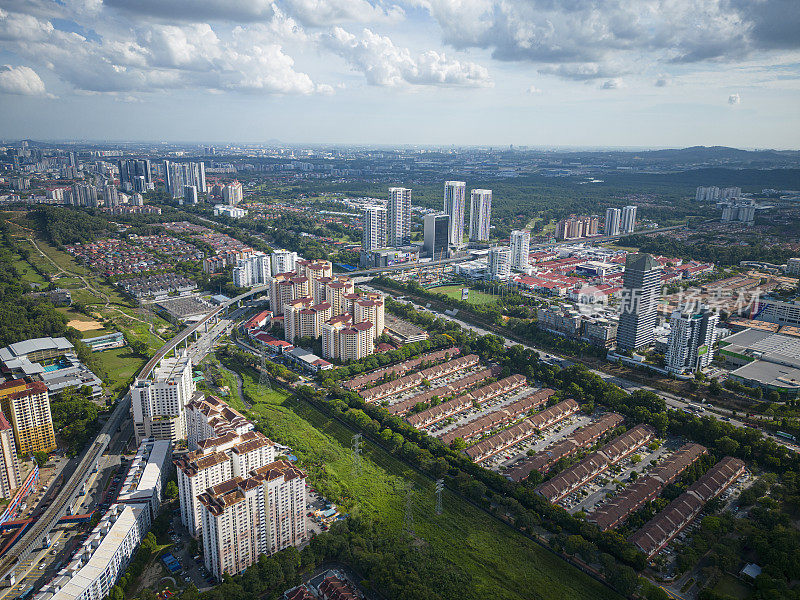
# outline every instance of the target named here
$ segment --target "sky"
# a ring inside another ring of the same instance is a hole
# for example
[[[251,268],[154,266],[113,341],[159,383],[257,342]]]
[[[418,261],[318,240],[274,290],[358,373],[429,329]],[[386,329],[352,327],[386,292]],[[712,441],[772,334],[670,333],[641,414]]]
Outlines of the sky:
[[[276,139],[287,143],[471,145],[519,145],[553,147],[673,147],[723,145],[744,148],[800,148],[800,0],[57,0],[0,0],[0,138],[127,140],[221,143],[258,143]]]

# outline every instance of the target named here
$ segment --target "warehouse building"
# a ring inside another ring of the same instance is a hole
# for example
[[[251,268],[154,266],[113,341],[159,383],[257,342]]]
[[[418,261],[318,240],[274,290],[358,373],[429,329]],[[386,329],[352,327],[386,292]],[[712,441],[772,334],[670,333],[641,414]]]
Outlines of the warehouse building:
[[[788,399],[800,397],[800,338],[758,329],[747,329],[739,333],[730,336],[720,341],[720,355],[724,357],[727,364],[735,368],[729,375],[730,379],[751,387],[758,387],[767,392],[775,390]]]

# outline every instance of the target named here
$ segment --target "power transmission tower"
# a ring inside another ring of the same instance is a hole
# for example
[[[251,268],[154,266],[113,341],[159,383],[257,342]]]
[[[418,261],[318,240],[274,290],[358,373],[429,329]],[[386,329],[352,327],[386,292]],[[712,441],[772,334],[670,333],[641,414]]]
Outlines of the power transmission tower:
[[[360,477],[361,473],[362,443],[362,433],[355,433],[352,438],[352,452],[353,460],[352,473],[354,477]]]
[[[442,504],[442,493],[444,485],[444,479],[437,479],[435,485],[436,501],[435,512],[437,515],[441,515],[443,511]]]
[[[260,369],[259,384],[271,389],[271,384],[267,369],[267,354],[265,346],[261,351],[260,358]]]
[[[415,536],[414,529],[414,524],[412,508],[413,506],[413,484],[409,483],[406,489],[406,496],[404,520],[404,529],[413,537]]]

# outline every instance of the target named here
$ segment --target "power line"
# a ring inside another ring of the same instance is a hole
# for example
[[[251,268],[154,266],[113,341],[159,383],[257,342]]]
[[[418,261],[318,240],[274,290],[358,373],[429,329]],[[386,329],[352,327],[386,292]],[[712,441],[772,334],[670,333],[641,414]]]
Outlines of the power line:
[[[267,369],[267,354],[266,347],[262,347],[260,355],[260,366],[259,385],[261,385],[271,389],[271,384]]]
[[[353,459],[352,470],[353,477],[361,477],[362,457],[362,433],[355,433],[352,438],[352,455]]]
[[[412,513],[413,504],[413,483],[409,482],[406,491],[405,505],[404,524],[405,531],[411,536],[415,538],[413,512]]]

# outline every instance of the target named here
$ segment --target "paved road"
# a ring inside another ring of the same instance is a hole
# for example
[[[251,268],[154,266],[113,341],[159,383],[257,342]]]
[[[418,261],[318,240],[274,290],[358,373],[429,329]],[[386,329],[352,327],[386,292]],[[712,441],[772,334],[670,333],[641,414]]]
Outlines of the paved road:
[[[638,383],[594,369],[589,366],[589,370],[607,381],[616,385],[629,393],[634,391],[641,390],[653,392],[663,398],[668,407],[681,410],[695,404],[671,393]],[[542,360],[564,368],[580,362],[549,353],[537,347],[509,340],[504,338],[504,346],[509,347],[515,345],[519,345],[537,352]],[[438,316],[454,322],[480,335],[497,334],[439,311],[414,304],[417,309],[432,312]],[[739,427],[747,427],[745,423],[731,416],[732,412],[722,408],[711,406],[707,404],[705,408],[710,412],[714,412],[732,425]],[[779,444],[795,452],[799,450],[797,446],[787,442],[767,431],[761,430],[762,434]],[[366,285],[361,285],[366,289],[373,289]]]
[[[29,555],[42,548],[43,540],[54,528],[59,520],[75,502],[92,471],[108,448],[112,438],[123,425],[127,426],[130,413],[131,397],[129,391],[117,404],[95,440],[84,450],[80,459],[73,461],[65,471],[70,477],[54,497],[50,505],[33,525],[0,560],[0,575],[7,584],[11,575],[15,577],[30,573],[31,566],[37,564],[38,560],[31,563],[28,559]],[[139,377],[148,377],[163,357],[183,343],[189,341],[194,332],[204,330],[207,322],[216,321],[207,332],[201,333],[196,343],[189,346],[189,353],[197,363],[208,352],[216,339],[224,332],[229,330],[238,315],[248,307],[244,306],[226,315],[228,308],[266,290],[262,285],[233,299],[211,312],[198,322],[185,329],[162,346],[140,371]]]
[[[343,271],[337,274],[346,275],[351,277],[376,275],[382,273],[387,273],[408,270],[416,268],[429,268],[448,264],[452,264],[474,260],[470,254],[464,257],[451,258],[434,261],[422,262],[418,261],[383,267],[379,267],[355,271]],[[531,244],[530,251],[568,245],[574,245],[580,243],[593,244],[616,241],[630,234],[623,234],[612,236],[601,236],[550,243]],[[652,234],[681,229],[685,229],[686,225],[678,225],[645,230],[635,232],[639,234]]]

